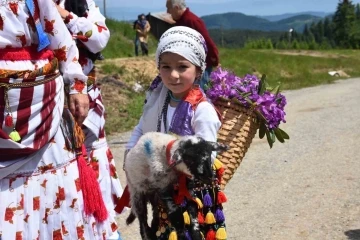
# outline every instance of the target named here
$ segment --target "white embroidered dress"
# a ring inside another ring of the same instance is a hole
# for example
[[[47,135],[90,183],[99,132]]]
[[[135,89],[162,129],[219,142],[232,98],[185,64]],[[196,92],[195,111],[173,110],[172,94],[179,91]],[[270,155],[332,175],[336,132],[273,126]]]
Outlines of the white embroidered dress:
[[[15,88],[8,91],[11,112],[15,123],[28,116],[28,123],[20,144],[15,143],[8,139],[0,138],[0,152],[8,147],[13,148],[33,147],[35,139],[47,142],[42,148],[29,156],[12,160],[0,159],[0,235],[2,240],[35,239],[107,239],[116,229],[116,223],[110,219],[106,220],[102,223],[96,223],[94,216],[85,216],[83,209],[83,199],[79,179],[79,172],[74,153],[66,149],[63,134],[59,127],[59,122],[63,111],[64,97],[63,81],[69,82],[72,88],[71,93],[75,93],[79,91],[86,93],[86,79],[78,62],[78,51],[54,4],[47,0],[34,0],[40,21],[51,42],[49,48],[55,52],[60,64],[60,71],[64,73],[63,77],[59,76],[53,83],[48,83],[32,87],[33,91],[23,88]],[[37,35],[31,24],[29,12],[25,5],[25,1],[0,1],[0,49],[11,47],[16,48],[26,47],[37,43]],[[0,70],[32,70],[43,67],[49,60],[35,60],[12,61],[0,60]],[[51,129],[46,136],[39,135],[38,125],[43,121],[45,117],[50,117]],[[0,125],[0,130],[8,134],[11,130],[1,120]],[[21,104],[30,104],[26,111],[16,111]],[[6,112],[4,105],[0,105],[0,114],[5,116]],[[4,89],[0,87],[0,98],[4,98]],[[21,82],[23,79],[10,79],[10,82]],[[48,91],[52,91],[55,96],[47,96]],[[44,104],[46,102],[54,103],[48,106]]]

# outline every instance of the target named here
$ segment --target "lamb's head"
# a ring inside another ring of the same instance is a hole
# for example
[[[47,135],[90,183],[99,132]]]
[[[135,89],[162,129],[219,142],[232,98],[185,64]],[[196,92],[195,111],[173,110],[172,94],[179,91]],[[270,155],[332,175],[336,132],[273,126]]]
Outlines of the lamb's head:
[[[200,137],[194,136],[186,136],[178,140],[177,148],[174,153],[172,157],[174,161],[178,163],[180,162],[184,163],[178,165],[177,168],[181,168],[183,164],[193,177],[202,181],[205,183],[210,183],[213,177],[213,170],[212,166],[211,155],[213,151],[224,151],[228,149],[228,146],[220,143],[207,141]]]

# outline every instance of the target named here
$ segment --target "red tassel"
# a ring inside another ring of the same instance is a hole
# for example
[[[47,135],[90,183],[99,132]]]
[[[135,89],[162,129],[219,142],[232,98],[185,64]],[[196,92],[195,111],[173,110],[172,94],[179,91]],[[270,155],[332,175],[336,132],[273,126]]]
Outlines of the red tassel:
[[[207,232],[206,236],[206,240],[216,240],[216,232],[212,229],[211,229]]]
[[[204,224],[205,221],[204,218],[203,214],[202,214],[200,210],[198,213],[198,220],[199,224]]]
[[[126,206],[127,207],[131,208],[130,201],[130,194],[128,189],[128,185],[127,184],[120,199],[117,201],[116,206],[114,210],[118,213],[120,214]]]
[[[8,113],[5,119],[5,126],[10,127],[14,126],[13,125],[13,119],[11,115],[9,114]]]
[[[217,170],[217,174],[218,178],[221,178],[222,177],[225,170],[224,167],[221,167],[221,168]]]
[[[227,202],[227,198],[225,194],[223,194],[225,193],[219,190],[217,196],[217,203],[220,204]]]
[[[82,149],[82,154],[77,155],[77,160],[79,172],[79,176],[83,195],[84,205],[84,210],[86,215],[91,215],[92,213],[97,222],[102,222],[107,219],[108,213],[103,200],[98,182],[97,183],[96,175],[92,168],[90,168],[85,160],[84,155],[86,155],[86,150],[83,144]]]

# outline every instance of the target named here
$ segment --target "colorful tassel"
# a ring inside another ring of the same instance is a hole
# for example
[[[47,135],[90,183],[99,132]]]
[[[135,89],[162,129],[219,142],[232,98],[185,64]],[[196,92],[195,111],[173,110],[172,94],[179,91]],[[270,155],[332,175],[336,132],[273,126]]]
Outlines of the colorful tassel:
[[[199,224],[204,224],[205,220],[204,221],[204,217],[201,211],[199,211],[198,214],[198,220]]]
[[[206,240],[216,240],[216,232],[212,229],[211,229],[207,232],[206,236]]]
[[[201,209],[203,208],[203,204],[201,200],[197,197],[196,196],[195,200],[198,205],[198,208]]]
[[[190,225],[190,217],[187,211],[186,210],[183,214],[184,220],[184,222],[186,225]]]
[[[218,190],[217,197],[217,203],[220,204],[227,202],[227,198],[225,194],[220,190]]]
[[[210,211],[206,214],[205,221],[206,224],[215,224],[216,222],[216,220],[213,213],[209,210]]]
[[[216,232],[216,240],[226,240],[227,238],[227,234],[225,228],[226,227],[220,227]]]
[[[18,142],[22,139],[21,138],[19,134],[15,129],[14,127],[13,131],[9,134],[9,136],[14,142]]]
[[[170,234],[168,240],[178,240],[177,234],[176,231],[173,230]]]
[[[217,170],[217,176],[220,180],[223,175],[225,170],[222,166],[221,168]]]
[[[217,222],[223,222],[225,221],[225,217],[223,212],[219,207],[216,211],[215,216]]]
[[[204,206],[209,207],[211,207],[213,205],[212,200],[210,196],[209,191],[207,190],[203,200],[204,204]]]
[[[8,113],[5,119],[5,126],[10,127],[14,126],[13,125],[13,120],[12,116]]]
[[[192,240],[192,239],[188,230],[186,230],[185,235],[185,240]]]
[[[219,170],[223,165],[221,161],[217,159],[215,159],[213,165],[216,170]]]

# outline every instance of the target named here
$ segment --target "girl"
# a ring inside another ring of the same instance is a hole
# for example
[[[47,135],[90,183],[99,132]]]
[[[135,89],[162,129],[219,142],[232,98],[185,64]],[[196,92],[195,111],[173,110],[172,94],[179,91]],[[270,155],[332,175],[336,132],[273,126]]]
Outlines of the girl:
[[[128,150],[132,148],[144,133],[154,131],[174,134],[182,136],[189,135],[197,135],[209,141],[216,141],[217,133],[221,124],[216,111],[212,104],[207,100],[205,95],[198,85],[194,84],[202,75],[206,67],[205,61],[206,57],[205,42],[202,36],[196,31],[187,27],[173,27],[164,33],[160,39],[156,54],[156,60],[160,74],[151,85],[146,98],[143,114],[138,124],[135,128],[127,145]],[[224,196],[219,187],[217,178],[215,178],[212,185],[205,185],[201,183],[192,183],[191,189],[193,194],[190,199],[182,195],[184,185],[180,184],[176,187],[174,198],[177,204],[181,204],[184,212],[184,221],[188,229],[185,233],[189,240],[191,230],[189,215],[186,204],[190,201],[197,201],[199,208],[196,219],[191,219],[192,224],[199,224],[204,237],[208,239],[222,239],[225,235],[225,226],[221,203],[224,202]],[[152,229],[158,239],[176,239],[177,235],[183,235],[183,233],[177,233],[171,227],[167,219],[166,209],[159,202],[159,218],[153,220]],[[217,160],[215,168],[220,169]],[[192,182],[187,178],[187,186]]]
[[[68,29],[75,39],[79,50],[79,61],[82,67],[84,74],[88,76],[88,86],[87,91],[90,101],[90,108],[89,113],[83,124],[83,130],[86,135],[85,141],[90,163],[96,173],[101,190],[109,215],[112,225],[113,235],[107,239],[119,239],[115,217],[114,204],[114,198],[119,198],[123,191],[115,166],[115,161],[106,140],[105,131],[105,111],[100,90],[96,84],[95,65],[95,61],[108,42],[110,33],[105,23],[105,17],[101,14],[99,9],[93,0],[53,0],[57,4],[57,8]]]

